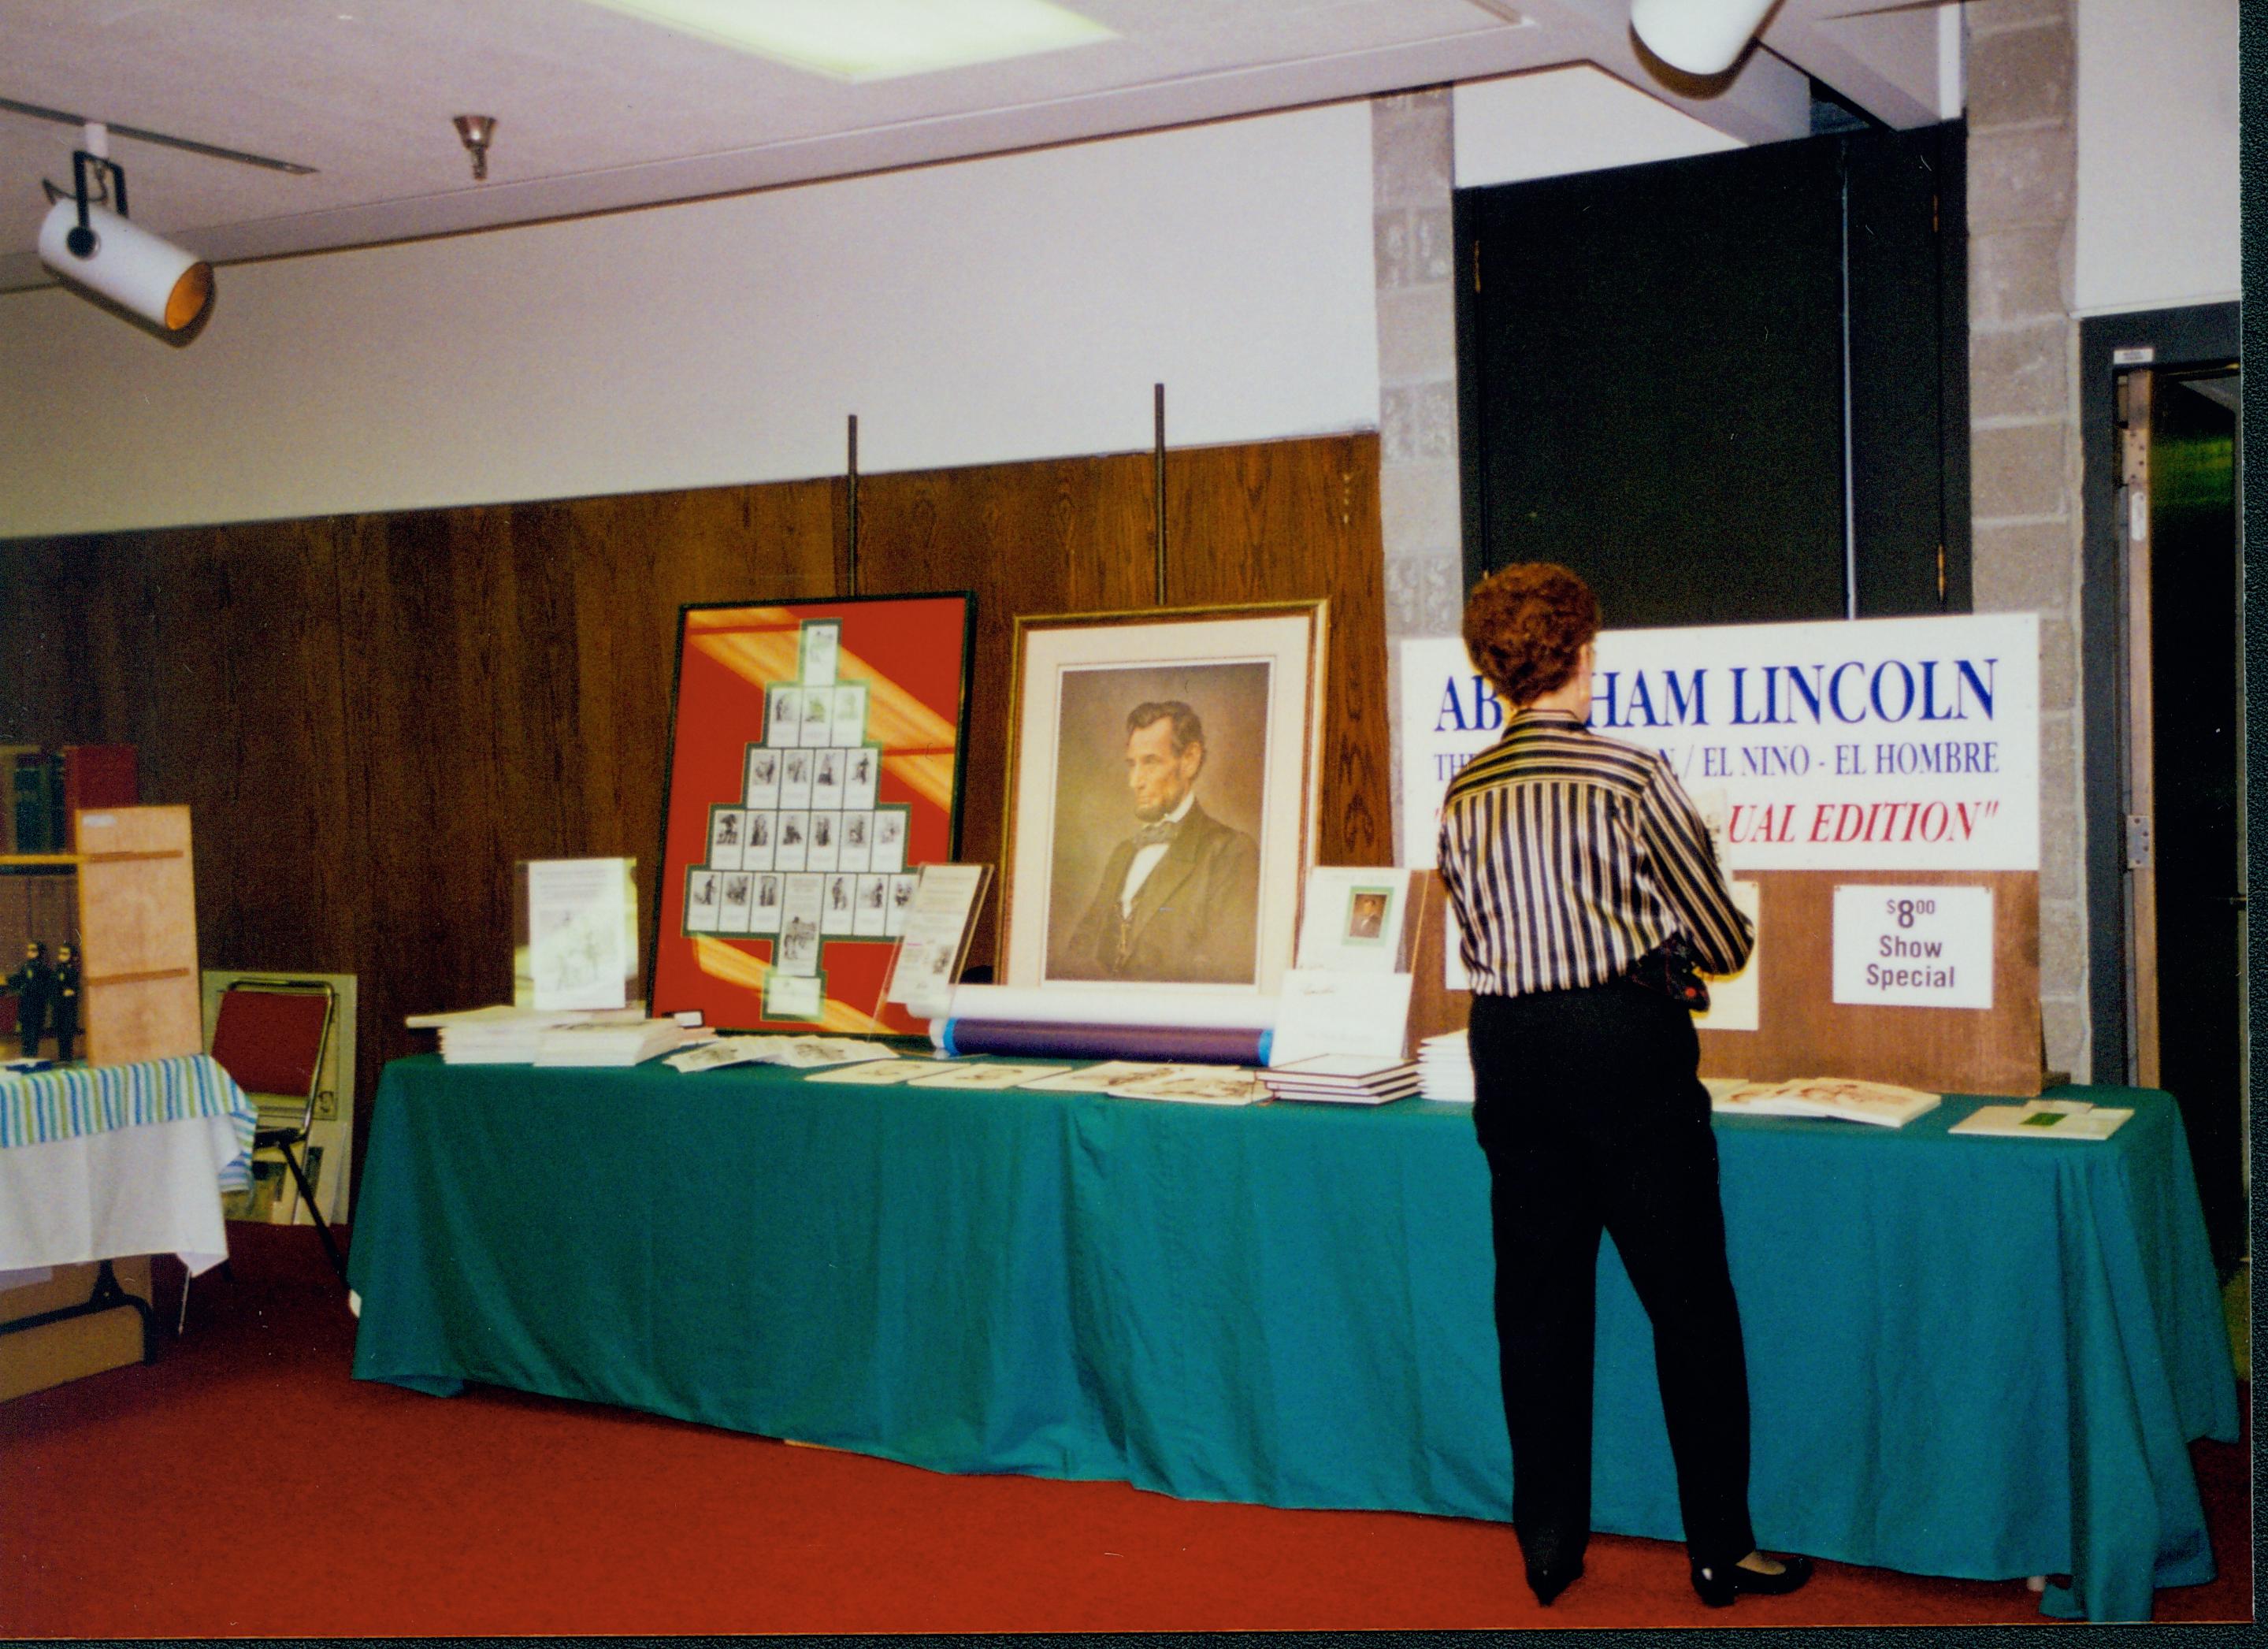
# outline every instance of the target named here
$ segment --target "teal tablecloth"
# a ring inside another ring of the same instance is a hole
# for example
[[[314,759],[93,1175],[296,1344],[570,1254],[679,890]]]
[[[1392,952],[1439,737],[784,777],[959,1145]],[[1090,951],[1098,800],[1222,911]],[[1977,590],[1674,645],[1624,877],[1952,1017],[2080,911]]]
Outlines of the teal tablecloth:
[[[687,1077],[658,1064],[621,1071],[448,1066],[426,1056],[387,1066],[358,1196],[350,1277],[363,1300],[355,1374],[443,1394],[477,1380],[862,1451],[939,1469],[1117,1479],[1183,1497],[1506,1518],[1511,1474],[1496,1380],[1485,1171],[1464,1108],[1412,1101],[1380,1108],[1182,1106],[1087,1095],[838,1086],[747,1066]],[[1946,1137],[1976,1101],[1955,1100],[1903,1130],[1747,1117],[1718,1122],[1732,1266],[1743,1311],[1755,1420],[1752,1510],[1766,1544],[1853,1563],[1977,1579],[2069,1573],[2045,1607],[2106,1620],[2147,1616],[2154,1586],[2201,1583],[2213,1574],[2186,1440],[2237,1436],[2233,1373],[2178,1112],[2160,1093],[2087,1090],[2137,1115],[2105,1145]],[[1602,1530],[1674,1540],[1681,1531],[1645,1320],[1609,1244],[1601,1262],[1594,1522]]]

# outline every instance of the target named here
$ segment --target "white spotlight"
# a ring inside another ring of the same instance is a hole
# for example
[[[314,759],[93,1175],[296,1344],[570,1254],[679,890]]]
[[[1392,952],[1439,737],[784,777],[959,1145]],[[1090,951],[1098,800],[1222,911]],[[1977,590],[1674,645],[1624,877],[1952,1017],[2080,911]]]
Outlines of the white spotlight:
[[[42,225],[37,246],[41,261],[57,275],[91,289],[168,332],[179,333],[193,326],[210,306],[215,287],[210,264],[128,220],[124,174],[115,164],[98,154],[81,150],[74,153],[75,195],[55,200]],[[116,212],[91,203],[88,174],[91,167],[107,171]]]
[[[1640,41],[1659,58],[1686,73],[1701,77],[1717,76],[1732,66],[1771,9],[1776,0],[1631,0],[1631,24]]]

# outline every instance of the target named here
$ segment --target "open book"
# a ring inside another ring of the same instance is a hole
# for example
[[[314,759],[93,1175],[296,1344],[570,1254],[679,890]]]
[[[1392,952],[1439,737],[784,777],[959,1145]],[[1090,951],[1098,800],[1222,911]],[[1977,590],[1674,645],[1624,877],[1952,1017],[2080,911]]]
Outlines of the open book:
[[[1806,1078],[1772,1083],[1708,1081],[1713,1110],[1723,1113],[1830,1118],[1896,1128],[1940,1104],[1940,1095],[1891,1085],[1843,1078]]]

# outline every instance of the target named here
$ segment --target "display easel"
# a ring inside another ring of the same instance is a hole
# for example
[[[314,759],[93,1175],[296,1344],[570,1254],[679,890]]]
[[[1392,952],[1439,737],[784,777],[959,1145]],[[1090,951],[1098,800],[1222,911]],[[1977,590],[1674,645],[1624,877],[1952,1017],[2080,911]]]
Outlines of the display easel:
[[[75,815],[76,852],[0,855],[0,867],[75,875],[82,975],[82,1027],[88,1064],[117,1064],[202,1051],[189,809],[180,806],[82,810]],[[55,1342],[24,1356],[64,1370],[51,1379],[10,1377],[12,1390],[30,1390],[135,1360],[132,1353],[103,1355],[88,1343],[100,1331],[92,1321],[122,1307],[135,1310],[141,1319],[140,1359],[154,1360],[157,1346],[148,1300],[122,1285],[112,1260],[89,1266],[59,1268],[47,1284],[0,1294],[0,1314],[21,1313],[0,1323],[0,1336],[47,1329]],[[46,1302],[85,1272],[92,1273],[88,1296],[76,1303],[50,1307]],[[147,1260],[127,1263],[147,1292]]]

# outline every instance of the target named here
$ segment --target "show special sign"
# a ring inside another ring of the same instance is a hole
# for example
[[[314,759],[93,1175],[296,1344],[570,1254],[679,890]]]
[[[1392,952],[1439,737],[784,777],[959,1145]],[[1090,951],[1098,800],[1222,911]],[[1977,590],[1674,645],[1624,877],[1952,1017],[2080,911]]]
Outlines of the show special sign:
[[[1606,631],[1597,637],[1590,727],[1603,734],[1660,750],[1704,813],[1721,816],[1727,869],[2036,871],[2038,867],[2038,617],[2028,613]],[[1434,863],[1440,803],[1451,777],[1502,734],[1505,710],[1454,637],[1402,643],[1403,857],[1413,866]]]

